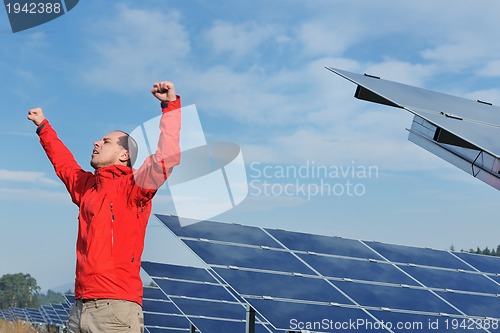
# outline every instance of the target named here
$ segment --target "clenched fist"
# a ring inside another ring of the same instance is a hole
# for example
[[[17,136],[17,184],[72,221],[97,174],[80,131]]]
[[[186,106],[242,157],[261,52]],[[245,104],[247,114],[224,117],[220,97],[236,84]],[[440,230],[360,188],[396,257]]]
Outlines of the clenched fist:
[[[160,82],[154,83],[153,87],[151,91],[154,96],[162,102],[165,103],[172,101],[174,101],[177,99],[175,91],[174,85],[172,82],[164,81]]]
[[[45,118],[43,112],[41,108],[33,108],[28,111],[28,116],[27,118],[32,121],[38,127]]]

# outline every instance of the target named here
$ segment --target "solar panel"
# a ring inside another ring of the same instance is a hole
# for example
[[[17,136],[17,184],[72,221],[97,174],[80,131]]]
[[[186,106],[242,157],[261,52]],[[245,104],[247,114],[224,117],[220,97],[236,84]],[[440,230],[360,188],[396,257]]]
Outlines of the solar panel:
[[[440,157],[493,187],[500,189],[500,142],[494,139],[500,136],[500,107],[479,100],[475,101],[381,79],[372,75],[363,75],[328,67],[327,69],[357,85],[355,97],[364,100],[396,107],[402,108],[414,114],[414,118],[410,129],[409,140]]]
[[[297,232],[293,232],[282,230],[266,230],[268,233],[287,248],[294,251],[302,251],[306,253],[319,253],[358,258],[380,260],[384,259],[360,241],[336,237],[331,237],[320,235],[315,235]]]
[[[59,316],[56,311],[52,306],[53,305],[42,305],[41,310],[44,314],[47,319],[47,323],[53,324],[56,325],[64,325],[65,323]]]
[[[16,319],[13,315],[10,309],[2,311],[2,316],[5,320],[12,321],[16,320]]]
[[[190,323],[178,309],[158,287],[144,286],[143,289],[143,307],[145,330],[146,332],[157,333],[175,333],[190,332]],[[73,304],[75,300],[74,295],[66,294],[65,296],[68,305]]]
[[[393,262],[411,264],[434,267],[440,267],[454,269],[471,269],[468,265],[449,252],[439,250],[406,246],[390,244],[385,244],[377,242],[366,242],[364,243],[389,261]]]
[[[179,310],[199,331],[204,333],[209,332],[244,332],[246,324],[246,312],[245,303],[235,295],[230,293],[226,286],[222,284],[206,269],[174,265],[155,263],[144,261],[142,267]],[[259,322],[256,326],[256,332],[270,332]]]
[[[276,270],[293,273],[314,274],[311,270],[290,253],[285,251],[273,250],[270,248],[239,246],[231,244],[222,244],[211,242],[188,240],[183,241],[207,263],[213,265],[244,266],[248,268],[252,268],[262,270]]]
[[[467,263],[475,270],[481,272],[495,274],[500,275],[500,261],[498,257],[487,256],[467,253],[458,252],[453,254]]]
[[[196,286],[185,287],[185,275],[175,291],[173,283],[154,279],[166,293],[179,297],[182,293],[194,298],[203,295],[214,295],[207,286],[215,279],[255,309],[263,322],[269,322],[273,330],[287,330],[298,331],[302,329],[325,332],[339,332],[354,328],[360,332],[415,332],[415,327],[422,324],[422,329],[416,331],[471,332],[497,332],[500,318],[500,285],[496,271],[500,264],[500,259],[448,251],[410,247],[373,242],[307,234],[214,222],[208,222],[181,227],[176,216],[156,215],[162,222],[209,266],[210,280],[192,281]],[[488,329],[477,325],[471,328],[457,323],[473,321],[495,324]],[[242,235],[235,235],[239,230],[258,236],[249,241]],[[215,233],[202,234],[207,225],[213,230],[223,231],[221,236]],[[342,327],[354,321],[354,326]],[[187,308],[196,306],[184,304]]]
[[[217,267],[213,269],[231,286],[238,286],[237,291],[241,296],[249,295],[262,298],[267,297],[273,298],[303,300],[313,302],[332,302],[355,305],[337,290],[331,286],[329,282],[319,278],[315,278],[284,274],[280,274],[232,268],[219,268]],[[266,283],[255,283],[255,281],[266,281]],[[294,285],[294,289],[289,287]]]
[[[45,324],[47,321],[43,314],[39,308],[35,309],[36,308],[27,308],[26,311],[28,315],[28,318],[31,323]]]
[[[299,257],[313,268],[320,274],[324,276],[341,279],[350,279],[362,281],[369,281],[385,283],[399,284],[418,285],[418,283],[413,280],[406,274],[392,264],[381,261],[373,261],[348,258],[341,258],[322,255],[298,254]]]
[[[189,332],[189,330],[187,329],[172,329],[157,327],[151,327],[145,326],[145,332],[150,333],[180,333]]]
[[[483,274],[460,271],[437,269],[433,269],[420,267],[402,266],[400,268],[426,286],[430,288],[461,291],[466,292],[493,294],[500,294],[500,285],[493,280]]]
[[[72,294],[65,294],[64,297],[66,298],[66,302],[70,305],[74,304],[75,300],[75,296]]]
[[[51,304],[52,307],[58,316],[60,320],[60,323],[64,325],[66,324],[69,318],[69,313],[67,309],[68,308],[65,308],[63,304]]]
[[[12,307],[9,309],[11,314],[14,319],[15,320],[28,321],[28,316],[26,312],[26,309],[22,308]]]
[[[190,327],[190,323],[178,309],[159,288],[146,286],[142,289],[144,290],[143,299],[143,307],[145,330],[154,333],[167,333],[174,332],[178,333],[185,332],[189,332]]]
[[[204,239],[204,238],[217,241],[251,245],[274,247],[279,247],[276,241],[275,241],[259,228],[237,224],[222,224],[210,221],[202,221],[197,223],[185,223],[182,225],[195,225],[195,227],[186,229],[186,228],[177,223],[171,223],[170,226],[171,230],[177,235],[181,237],[183,236],[198,239]],[[157,214],[156,217],[161,220],[166,218],[165,223],[168,223],[169,216]]]

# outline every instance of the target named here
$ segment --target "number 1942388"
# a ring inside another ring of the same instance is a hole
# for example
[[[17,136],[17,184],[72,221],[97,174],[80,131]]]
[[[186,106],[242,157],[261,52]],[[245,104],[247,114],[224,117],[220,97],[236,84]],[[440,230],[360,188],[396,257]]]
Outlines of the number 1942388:
[[[15,2],[11,3],[9,2],[5,4],[6,8],[8,14],[21,14],[19,13],[28,14],[58,14],[62,12],[61,3],[59,2],[37,2],[23,3]]]

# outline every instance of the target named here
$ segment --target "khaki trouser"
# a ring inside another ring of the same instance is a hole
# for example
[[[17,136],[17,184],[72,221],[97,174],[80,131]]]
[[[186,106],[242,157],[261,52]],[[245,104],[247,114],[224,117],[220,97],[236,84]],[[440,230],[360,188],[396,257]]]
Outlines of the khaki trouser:
[[[134,302],[121,300],[105,299],[98,299],[89,301],[76,300],[71,309],[68,324],[68,333],[116,333],[120,332],[140,333],[144,333],[144,319],[142,309],[140,305]]]

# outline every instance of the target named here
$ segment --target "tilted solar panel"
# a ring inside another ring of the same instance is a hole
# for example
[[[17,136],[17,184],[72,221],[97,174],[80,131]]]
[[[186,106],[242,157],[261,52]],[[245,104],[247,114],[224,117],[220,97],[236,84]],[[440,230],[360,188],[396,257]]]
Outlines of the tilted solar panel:
[[[500,141],[495,139],[500,136],[500,107],[479,100],[475,101],[382,79],[376,76],[366,74],[362,75],[330,67],[325,67],[330,71],[356,84],[355,98],[405,109],[415,115],[410,129],[409,140],[456,166],[493,187],[500,190]]]
[[[47,320],[43,315],[40,308],[27,308],[26,310],[28,317],[28,318],[31,323],[44,324],[48,321]]]
[[[185,332],[189,332],[190,327],[190,323],[178,309],[159,288],[145,286],[143,289],[144,292],[143,297],[143,306],[145,329],[150,332],[159,332],[164,333],[175,332],[180,333]]]
[[[410,247],[358,240],[354,240],[214,222],[204,222],[181,227],[176,216],[155,215],[209,266],[214,278],[241,297],[256,310],[264,322],[269,321],[273,330],[287,330],[298,331],[302,329],[323,332],[341,332],[351,329],[361,332],[498,332],[500,316],[500,284],[497,279],[498,260],[448,251]],[[175,295],[187,294],[193,297],[205,294],[216,295],[207,287],[198,289],[180,284],[176,292],[171,289],[171,282],[167,282],[162,286]],[[254,235],[247,239],[237,232],[244,232]],[[203,234],[208,225],[212,232]],[[212,231],[222,230],[220,235]]]
[[[178,309],[158,287],[144,286],[143,289],[143,307],[145,326],[145,331],[153,333],[169,333],[174,332],[176,333],[189,332],[190,327],[190,323]],[[74,295],[66,294],[65,297],[69,308],[75,301]]]
[[[191,323],[202,333],[217,332],[223,333],[244,332],[246,325],[246,310],[245,305],[240,298],[228,291],[227,287],[220,283],[207,269],[156,263],[144,261],[142,267],[168,298]],[[259,321],[256,326],[256,332],[270,332]]]
[[[9,310],[12,316],[15,320],[28,321],[28,315],[25,308],[10,307]]]
[[[44,305],[41,307],[41,311],[43,312],[45,316],[48,320],[47,322],[50,324],[59,325],[64,325],[67,323],[61,319],[57,312],[53,307],[51,303],[50,305]]]

